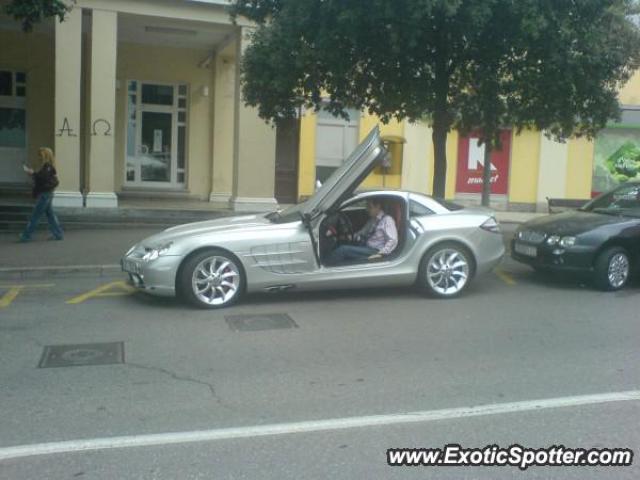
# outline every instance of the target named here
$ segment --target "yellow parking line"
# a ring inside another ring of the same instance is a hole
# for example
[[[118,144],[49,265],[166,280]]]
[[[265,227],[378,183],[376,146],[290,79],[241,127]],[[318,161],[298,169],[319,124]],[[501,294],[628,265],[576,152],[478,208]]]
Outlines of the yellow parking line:
[[[516,285],[517,282],[510,275],[503,271],[499,269],[495,269],[495,274],[505,283],[511,286]]]
[[[98,287],[90,291],[75,297],[65,302],[68,304],[79,304],[91,298],[100,297],[125,296],[130,295],[136,292],[136,289],[127,284],[125,281],[115,281]],[[116,288],[117,291],[108,291]]]
[[[54,286],[54,284],[32,284],[28,285],[0,285],[0,289],[7,289],[7,291],[0,299],[0,308],[5,308],[12,304],[16,297],[26,288],[48,288]]]

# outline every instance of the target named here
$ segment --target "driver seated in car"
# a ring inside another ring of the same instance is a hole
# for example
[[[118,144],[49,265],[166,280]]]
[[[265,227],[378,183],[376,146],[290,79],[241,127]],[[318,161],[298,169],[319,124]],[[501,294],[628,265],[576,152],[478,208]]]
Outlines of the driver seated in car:
[[[354,234],[352,239],[356,244],[339,246],[328,255],[327,263],[334,265],[349,261],[366,259],[371,260],[377,259],[392,253],[398,244],[398,234],[396,225],[394,219],[389,215],[384,212],[381,201],[377,199],[369,199],[367,202],[367,210],[370,217],[364,227]]]

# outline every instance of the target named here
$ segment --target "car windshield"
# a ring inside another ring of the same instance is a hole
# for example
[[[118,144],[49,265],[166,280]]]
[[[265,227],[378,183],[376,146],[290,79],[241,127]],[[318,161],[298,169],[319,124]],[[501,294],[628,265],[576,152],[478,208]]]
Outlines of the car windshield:
[[[636,217],[640,217],[640,184],[627,184],[619,187],[611,191],[596,198],[579,210],[602,214],[615,215],[619,215]]]

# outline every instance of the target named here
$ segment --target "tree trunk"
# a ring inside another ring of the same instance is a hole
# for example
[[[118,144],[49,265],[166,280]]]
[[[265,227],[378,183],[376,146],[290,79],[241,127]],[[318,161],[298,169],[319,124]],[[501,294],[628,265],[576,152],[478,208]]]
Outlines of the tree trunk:
[[[488,207],[490,206],[491,184],[492,171],[491,170],[491,161],[492,145],[490,141],[485,141],[483,174],[482,192],[481,201],[482,206]]]
[[[446,151],[447,131],[445,127],[433,125],[432,135],[434,155],[434,166],[433,187],[432,191],[435,198],[445,198],[446,185],[447,165]]]

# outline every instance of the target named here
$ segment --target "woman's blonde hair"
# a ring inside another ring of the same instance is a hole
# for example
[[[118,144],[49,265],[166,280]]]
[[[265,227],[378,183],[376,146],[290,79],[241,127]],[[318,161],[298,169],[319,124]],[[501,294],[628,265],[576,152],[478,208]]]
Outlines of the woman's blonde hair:
[[[49,164],[55,168],[55,158],[52,149],[45,147],[41,147],[39,150],[39,155],[40,163],[39,167],[42,168],[45,164]]]

